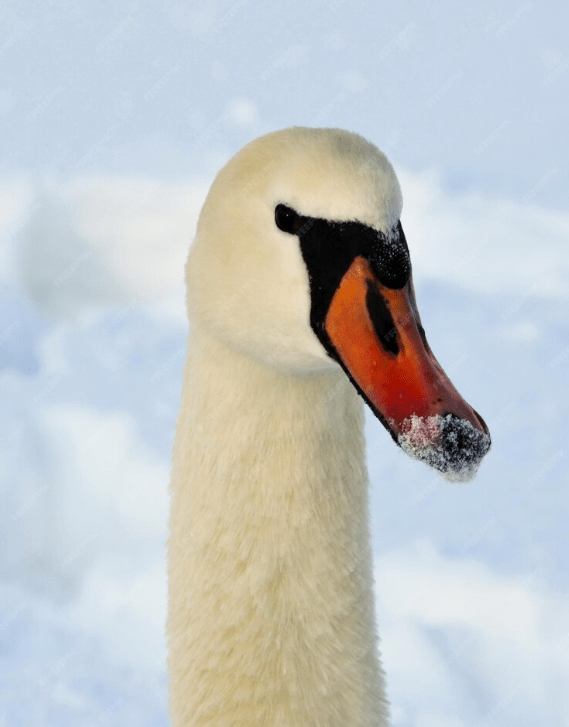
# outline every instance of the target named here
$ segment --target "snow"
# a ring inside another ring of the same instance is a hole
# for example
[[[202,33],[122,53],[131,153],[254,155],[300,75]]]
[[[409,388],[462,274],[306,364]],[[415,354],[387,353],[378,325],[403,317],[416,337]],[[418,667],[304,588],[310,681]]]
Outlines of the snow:
[[[55,179],[44,179],[41,184],[21,194],[32,197],[30,209],[13,238],[17,251],[22,282],[25,290],[46,312],[56,316],[76,315],[84,307],[105,304],[128,306],[136,305],[168,295],[176,284],[182,287],[185,258],[207,190],[205,183],[169,183],[156,180],[106,176],[80,178],[65,182]]]
[[[445,556],[428,541],[417,540],[379,556],[376,562],[376,576],[384,662],[393,703],[400,705],[397,726],[410,727],[419,724],[432,724],[436,714],[444,725],[457,720],[464,725],[566,724],[569,704],[565,687],[569,674],[569,660],[565,649],[569,623],[569,598],[545,586],[538,574],[504,576],[478,560],[467,557]]]
[[[565,212],[558,212],[525,202],[520,203],[472,192],[456,195],[445,194],[438,173],[426,172],[420,175],[409,175],[398,170],[404,201],[402,224],[411,252],[415,280],[422,277],[449,282],[482,293],[509,293],[516,297],[510,305],[521,305],[532,297],[565,300],[569,297],[569,256],[561,254],[569,234],[569,215]]]
[[[122,658],[115,652],[115,637],[130,633],[132,655],[136,654],[136,641],[143,637],[148,625],[138,619],[134,627],[125,613],[120,623],[106,612],[104,630],[99,632],[77,619],[78,602],[53,601],[36,593],[9,585],[0,587],[2,619],[0,623],[0,666],[3,676],[2,695],[0,701],[0,725],[7,727],[33,726],[76,727],[81,724],[89,727],[125,724],[149,727],[167,726],[167,693],[163,658],[151,666]],[[89,616],[97,618],[96,602],[89,606]]]
[[[443,416],[438,415],[425,418],[412,415],[402,423],[403,432],[398,437],[398,443],[406,454],[431,466],[450,482],[465,482],[474,478],[482,460],[490,448],[491,437],[477,429],[468,421],[451,414]]]

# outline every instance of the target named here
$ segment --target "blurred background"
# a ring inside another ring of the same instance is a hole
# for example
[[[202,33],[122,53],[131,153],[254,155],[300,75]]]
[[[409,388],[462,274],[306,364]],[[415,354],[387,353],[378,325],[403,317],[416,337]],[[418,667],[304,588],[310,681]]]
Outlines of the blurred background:
[[[373,416],[367,423],[379,627],[394,727],[540,727],[569,725],[568,467],[567,446],[569,339],[568,170],[569,12],[558,2],[517,1],[370,3],[341,0],[265,4],[252,0],[4,2],[0,11],[0,493],[0,726],[92,725],[162,727],[168,725],[164,630],[166,605],[165,550],[170,460],[187,335],[182,272],[201,204],[215,173],[244,143],[265,132],[292,125],[343,127],[364,134],[388,155],[400,178],[404,197],[403,223],[412,256],[419,307],[432,349],[461,393],[487,419],[494,443],[474,483],[452,486],[398,450]]]

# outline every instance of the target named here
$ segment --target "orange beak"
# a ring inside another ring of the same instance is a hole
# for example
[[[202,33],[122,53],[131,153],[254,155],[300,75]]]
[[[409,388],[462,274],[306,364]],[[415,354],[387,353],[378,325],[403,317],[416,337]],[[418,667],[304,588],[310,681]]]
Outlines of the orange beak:
[[[426,340],[417,310],[411,277],[401,289],[389,288],[379,282],[366,259],[358,254],[343,276],[333,296],[324,321],[324,329],[342,365],[357,388],[397,442],[409,453],[427,462],[455,480],[470,479],[490,446],[490,436],[484,420],[462,398],[445,373],[433,354]]]

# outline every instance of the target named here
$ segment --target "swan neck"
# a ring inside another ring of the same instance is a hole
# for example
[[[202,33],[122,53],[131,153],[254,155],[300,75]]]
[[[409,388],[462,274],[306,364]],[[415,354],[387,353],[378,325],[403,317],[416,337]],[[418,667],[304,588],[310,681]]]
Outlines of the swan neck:
[[[374,608],[362,402],[341,370],[307,375],[293,374],[264,367],[205,334],[193,331],[186,365],[183,395],[174,451],[169,550],[169,669],[171,677],[171,709],[175,727],[266,724],[276,727],[310,725],[375,727],[388,724],[382,673],[378,658]],[[223,694],[227,717],[216,721],[212,693]]]

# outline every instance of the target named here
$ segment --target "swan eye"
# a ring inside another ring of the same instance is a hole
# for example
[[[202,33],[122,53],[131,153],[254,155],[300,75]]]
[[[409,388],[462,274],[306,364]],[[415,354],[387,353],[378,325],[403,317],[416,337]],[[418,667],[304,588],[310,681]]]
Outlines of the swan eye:
[[[297,213],[292,209],[282,204],[278,204],[275,209],[275,221],[278,228],[283,231],[292,234],[294,233],[298,217]]]

